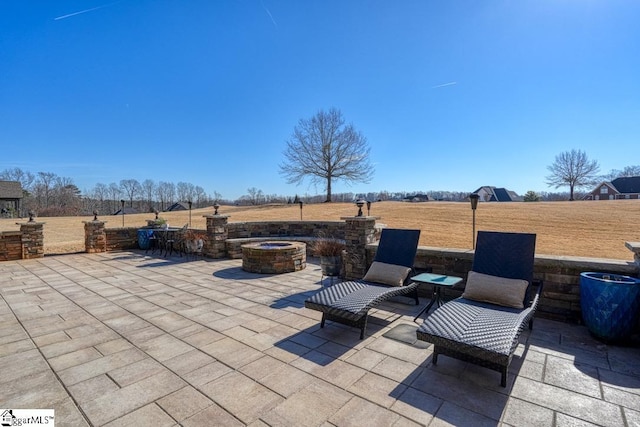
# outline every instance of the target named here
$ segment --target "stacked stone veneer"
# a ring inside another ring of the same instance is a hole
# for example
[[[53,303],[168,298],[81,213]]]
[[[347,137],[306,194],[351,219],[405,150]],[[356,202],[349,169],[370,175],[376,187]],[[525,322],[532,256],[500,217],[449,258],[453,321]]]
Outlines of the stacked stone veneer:
[[[85,235],[85,251],[88,253],[96,253],[105,252],[107,249],[107,239],[105,229],[106,221],[94,220],[92,221],[84,221]]]
[[[263,237],[277,237],[316,236],[331,237],[339,239],[344,239],[345,233],[345,221],[270,221],[268,222],[240,222],[228,223],[227,229],[229,239],[240,238]]]
[[[343,261],[345,278],[350,279],[358,279],[363,278],[370,264],[367,255],[367,246],[379,239],[379,235],[376,230],[376,217],[363,217],[346,217],[342,218],[345,222],[345,233],[346,255]]]
[[[0,233],[0,261],[5,261],[25,259],[31,259],[44,257],[44,222],[29,221],[22,223],[15,223],[20,226],[20,231],[8,231]]]
[[[226,258],[227,255],[226,248],[226,241],[228,237],[228,216],[222,215],[206,215],[207,237],[207,241],[203,249],[203,255],[215,259]]]
[[[44,247],[43,228],[45,223],[33,221],[30,221],[25,223],[18,223],[20,226],[20,231],[22,234],[22,259],[28,259],[40,258],[44,257]]]
[[[134,228],[121,228],[105,229],[106,251],[130,249],[139,249],[137,233],[139,227]]]
[[[19,231],[8,231],[0,233],[0,261],[18,260],[22,258],[22,233]]]
[[[299,242],[279,242],[260,242],[243,245],[242,249],[243,269],[250,272],[266,274],[277,274],[298,271],[306,268],[306,244]],[[265,247],[264,245],[269,243],[282,246],[277,246]]]

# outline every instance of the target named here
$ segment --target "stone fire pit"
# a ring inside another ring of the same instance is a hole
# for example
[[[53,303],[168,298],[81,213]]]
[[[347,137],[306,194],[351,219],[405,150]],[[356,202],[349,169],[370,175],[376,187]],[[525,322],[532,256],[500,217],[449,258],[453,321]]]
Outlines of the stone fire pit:
[[[302,242],[293,242],[267,241],[242,245],[243,270],[250,272],[266,274],[275,274],[291,272],[302,270],[306,267],[306,244]]]

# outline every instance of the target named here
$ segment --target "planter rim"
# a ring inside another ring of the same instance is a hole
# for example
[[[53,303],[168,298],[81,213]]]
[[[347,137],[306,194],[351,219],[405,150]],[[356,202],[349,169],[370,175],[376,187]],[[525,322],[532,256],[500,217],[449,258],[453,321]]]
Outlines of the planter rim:
[[[582,272],[579,276],[600,281],[606,283],[624,285],[636,285],[640,284],[640,279],[629,276],[619,274],[615,273],[595,272]]]

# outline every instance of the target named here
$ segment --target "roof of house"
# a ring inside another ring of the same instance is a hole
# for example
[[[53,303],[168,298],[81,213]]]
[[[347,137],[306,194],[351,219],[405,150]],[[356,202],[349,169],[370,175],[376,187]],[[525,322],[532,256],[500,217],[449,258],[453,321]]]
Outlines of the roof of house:
[[[522,197],[513,191],[509,190],[505,188],[499,188],[491,186],[483,186],[479,188],[473,193],[479,193],[483,191],[491,195],[489,201],[507,202],[512,201],[522,201]]]
[[[124,214],[135,214],[139,213],[135,208],[129,207],[124,207]],[[122,209],[118,209],[113,215],[122,215]]]
[[[620,193],[640,193],[640,176],[633,177],[621,177],[614,179],[611,183],[616,190]]]
[[[165,211],[187,210],[189,209],[188,206],[188,204],[184,202],[176,202],[166,209]]]
[[[22,188],[20,182],[16,181],[0,181],[0,199],[19,199],[23,198],[23,193]]]

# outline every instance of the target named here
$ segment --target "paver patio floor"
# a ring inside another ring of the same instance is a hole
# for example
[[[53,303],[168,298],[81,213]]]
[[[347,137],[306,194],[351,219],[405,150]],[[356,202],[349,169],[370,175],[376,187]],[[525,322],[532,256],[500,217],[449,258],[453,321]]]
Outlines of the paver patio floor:
[[[319,326],[320,313],[304,308],[303,301],[321,287],[319,266],[310,262],[304,271],[278,275],[262,275],[243,272],[240,260],[185,260],[179,257],[161,258],[147,256],[140,251],[52,256],[36,260],[0,262],[0,408],[55,408],[56,426],[227,426],[409,426],[413,425],[528,426],[640,426],[640,348],[608,346],[592,339],[584,327],[537,319],[532,332],[525,332],[511,366],[506,389],[499,386],[499,373],[442,356],[437,366],[431,364],[431,347],[426,343],[405,343],[382,335],[399,325],[419,326],[411,320],[422,306],[389,301],[373,311],[365,339],[359,340],[359,330],[329,322],[323,330]]]

